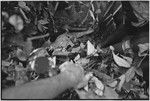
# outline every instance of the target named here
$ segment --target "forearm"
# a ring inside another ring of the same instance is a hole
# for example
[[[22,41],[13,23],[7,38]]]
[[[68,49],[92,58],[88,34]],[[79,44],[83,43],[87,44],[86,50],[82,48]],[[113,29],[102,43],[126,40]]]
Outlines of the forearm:
[[[69,88],[73,87],[74,83],[73,81],[72,83],[72,79],[71,81],[66,73],[62,73],[52,78],[50,78],[46,79],[33,82],[29,83],[26,84],[19,87],[9,89],[2,92],[2,98],[5,99],[51,99],[55,97],[59,94],[61,93],[68,88]]]

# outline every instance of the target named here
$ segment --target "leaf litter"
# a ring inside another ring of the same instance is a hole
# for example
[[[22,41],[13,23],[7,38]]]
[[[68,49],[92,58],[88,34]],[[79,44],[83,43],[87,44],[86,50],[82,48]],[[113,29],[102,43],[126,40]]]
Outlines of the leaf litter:
[[[140,79],[145,77],[143,69],[144,67],[143,63],[149,55],[148,51],[149,51],[148,43],[144,43],[138,44],[139,50],[136,55],[132,56],[132,45],[129,40],[125,40],[121,46],[124,53],[117,52],[116,47],[111,46],[106,48],[102,48],[100,44],[107,38],[109,34],[113,34],[112,32],[118,28],[114,19],[115,15],[119,14],[119,18],[123,16],[120,14],[122,7],[122,3],[119,1],[76,1],[74,2],[70,1],[66,1],[61,2],[57,1],[38,2],[36,3],[32,1],[17,1],[19,5],[9,8],[2,6],[2,38],[5,40],[2,40],[2,60],[2,89],[7,88],[13,86],[18,86],[32,81],[36,81],[42,78],[52,77],[59,74],[61,70],[64,71],[64,67],[67,63],[67,61],[71,61],[83,67],[85,72],[84,78],[80,84],[75,88],[67,90],[54,99],[137,99],[137,95],[142,99],[146,99],[149,97],[144,93],[148,88],[144,90],[144,86],[141,84],[145,84],[146,80]],[[135,2],[131,2],[132,7],[135,7],[134,12],[138,19],[139,18],[138,23],[134,22],[133,25],[141,25],[146,23],[143,23],[143,19],[146,20],[147,16],[147,12],[140,10],[139,12]],[[6,4],[8,6],[15,3],[10,1],[8,2],[1,2]],[[29,25],[29,24],[36,29],[25,27]],[[10,13],[9,9],[14,9],[14,13]],[[138,9],[144,9],[145,2],[144,4]],[[63,8],[61,3],[65,3]]]

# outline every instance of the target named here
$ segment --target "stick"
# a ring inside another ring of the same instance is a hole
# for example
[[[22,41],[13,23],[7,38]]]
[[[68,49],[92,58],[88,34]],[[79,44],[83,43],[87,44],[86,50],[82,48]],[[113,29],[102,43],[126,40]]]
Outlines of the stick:
[[[33,40],[37,39],[44,38],[49,36],[49,33],[47,33],[47,34],[39,36],[35,36],[30,38],[27,39],[29,40]]]

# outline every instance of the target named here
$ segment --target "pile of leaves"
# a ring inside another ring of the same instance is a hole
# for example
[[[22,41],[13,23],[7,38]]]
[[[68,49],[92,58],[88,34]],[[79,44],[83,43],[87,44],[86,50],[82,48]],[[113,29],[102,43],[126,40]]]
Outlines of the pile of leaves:
[[[36,2],[28,1],[18,1],[14,2],[6,1],[2,3],[2,48],[2,89],[3,89],[15,86],[19,86],[23,84],[45,78],[52,77],[60,73],[60,68],[66,61],[70,61],[80,65],[84,68],[85,76],[83,80],[83,84],[79,85],[77,89],[72,88],[67,90],[62,94],[59,95],[56,99],[148,99],[149,95],[149,78],[147,78],[149,72],[146,74],[142,73],[147,71],[149,67],[148,65],[149,57],[149,43],[138,43],[137,46],[139,48],[138,53],[135,53],[132,48],[132,43],[130,39],[124,40],[121,42],[122,48],[122,53],[118,52],[116,47],[112,46],[106,48],[102,48],[98,45],[117,29],[122,22],[123,18],[121,2],[93,1],[43,1]]]

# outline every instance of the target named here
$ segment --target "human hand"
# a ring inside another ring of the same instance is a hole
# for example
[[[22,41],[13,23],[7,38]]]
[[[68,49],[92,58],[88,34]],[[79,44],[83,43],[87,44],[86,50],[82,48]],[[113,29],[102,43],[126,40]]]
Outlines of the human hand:
[[[82,80],[84,76],[84,71],[82,67],[80,65],[76,64],[75,64],[72,62],[66,61],[68,62],[63,63],[59,68],[61,71],[61,72],[66,74],[67,76],[71,81],[72,82],[74,83],[74,86],[77,86]]]

